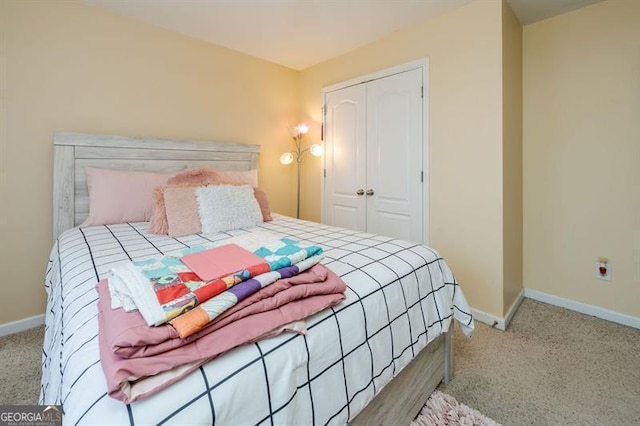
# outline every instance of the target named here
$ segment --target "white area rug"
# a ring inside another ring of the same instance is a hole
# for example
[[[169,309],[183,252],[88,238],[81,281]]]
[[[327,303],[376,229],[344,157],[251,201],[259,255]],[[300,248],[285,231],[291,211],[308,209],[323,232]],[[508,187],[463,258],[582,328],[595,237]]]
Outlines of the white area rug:
[[[501,426],[500,424],[478,412],[478,411],[458,402],[454,397],[436,390],[431,396],[421,411],[411,424],[411,426]]]

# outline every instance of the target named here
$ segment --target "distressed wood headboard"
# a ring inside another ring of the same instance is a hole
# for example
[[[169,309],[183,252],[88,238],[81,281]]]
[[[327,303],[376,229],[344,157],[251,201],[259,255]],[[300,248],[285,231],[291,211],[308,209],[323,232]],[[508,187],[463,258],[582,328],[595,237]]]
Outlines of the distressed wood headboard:
[[[54,240],[64,231],[82,223],[89,214],[89,200],[84,167],[93,167],[117,170],[131,170],[173,172],[195,167],[211,167],[222,170],[248,170],[257,169],[260,145],[198,141],[187,141],[74,133],[54,133],[53,236]]]

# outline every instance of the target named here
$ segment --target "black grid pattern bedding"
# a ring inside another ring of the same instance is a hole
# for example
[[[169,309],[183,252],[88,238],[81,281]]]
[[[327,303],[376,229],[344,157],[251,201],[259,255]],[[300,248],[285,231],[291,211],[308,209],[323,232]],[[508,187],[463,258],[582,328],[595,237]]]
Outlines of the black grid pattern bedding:
[[[70,230],[61,235],[52,251],[46,277],[48,300],[40,404],[63,404],[65,424],[165,424],[343,424],[354,418],[383,386],[400,372],[425,345],[448,329],[454,317],[465,327],[473,327],[468,305],[449,268],[433,249],[403,241],[277,216],[275,221],[257,227],[214,235],[195,235],[179,238],[146,234],[147,223],[122,224]],[[345,301],[307,319],[307,335],[286,334],[239,347],[208,363],[179,382],[145,400],[127,405],[112,399],[106,393],[106,383],[100,363],[97,336],[97,295],[95,284],[116,264],[146,257],[156,256],[187,247],[264,229],[322,246],[326,254],[323,263],[343,279],[348,287]]]

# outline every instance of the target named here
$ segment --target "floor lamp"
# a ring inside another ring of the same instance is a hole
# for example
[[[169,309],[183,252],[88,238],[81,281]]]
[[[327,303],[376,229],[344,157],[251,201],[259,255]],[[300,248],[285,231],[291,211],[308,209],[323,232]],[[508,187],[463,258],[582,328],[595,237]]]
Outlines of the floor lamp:
[[[294,141],[295,149],[281,155],[280,160],[281,164],[286,165],[291,164],[295,159],[297,166],[297,204],[296,217],[300,218],[300,190],[301,170],[300,166],[303,154],[308,151],[314,156],[322,156],[322,146],[318,144],[314,144],[307,148],[302,150],[301,142],[305,135],[309,132],[309,126],[303,123],[289,129],[289,132]]]

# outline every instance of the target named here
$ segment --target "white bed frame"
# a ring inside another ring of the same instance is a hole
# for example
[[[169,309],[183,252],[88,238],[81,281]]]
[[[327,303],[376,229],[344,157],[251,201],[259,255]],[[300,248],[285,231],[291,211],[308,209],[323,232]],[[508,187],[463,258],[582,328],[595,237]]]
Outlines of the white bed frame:
[[[170,140],[73,133],[55,133],[54,140],[53,235],[55,240],[63,231],[78,225],[88,216],[89,201],[84,170],[86,166],[122,170],[136,170],[173,172],[193,167],[212,167],[223,170],[246,170],[257,169],[260,146],[256,145],[212,142]],[[409,424],[441,381],[448,382],[453,376],[453,353],[452,328],[450,331],[437,338],[418,354],[374,399],[350,424],[367,425]]]

